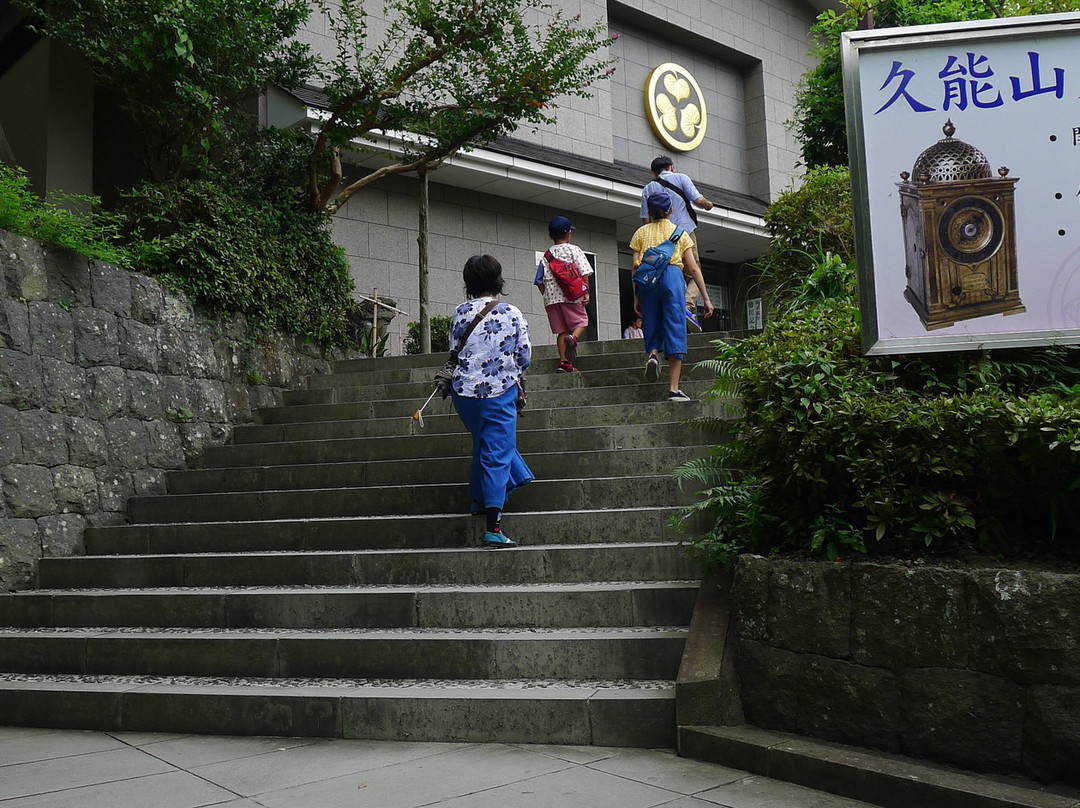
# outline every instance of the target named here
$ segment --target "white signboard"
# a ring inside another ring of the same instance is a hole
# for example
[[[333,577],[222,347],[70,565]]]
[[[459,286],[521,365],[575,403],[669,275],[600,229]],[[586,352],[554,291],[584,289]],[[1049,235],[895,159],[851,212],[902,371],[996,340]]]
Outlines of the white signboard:
[[[1066,14],[845,33],[842,47],[855,213],[864,352],[877,354],[1069,343],[1080,341],[1080,14]]]
[[[747,326],[747,330],[761,330],[763,327],[763,313],[762,300],[759,296],[758,298],[748,298],[746,302]]]

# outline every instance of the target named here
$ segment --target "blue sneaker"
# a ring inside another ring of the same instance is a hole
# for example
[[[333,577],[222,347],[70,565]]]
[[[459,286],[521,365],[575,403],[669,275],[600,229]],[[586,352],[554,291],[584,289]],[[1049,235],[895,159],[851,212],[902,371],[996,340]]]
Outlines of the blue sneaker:
[[[486,548],[500,549],[501,548],[512,548],[517,546],[516,542],[501,533],[486,532],[483,539],[482,544]]]
[[[686,321],[687,329],[696,333],[701,333],[702,329],[694,310],[688,308],[686,311]]]
[[[470,511],[470,515],[475,516],[484,516],[486,511],[484,505],[474,500],[473,500],[471,504]]]

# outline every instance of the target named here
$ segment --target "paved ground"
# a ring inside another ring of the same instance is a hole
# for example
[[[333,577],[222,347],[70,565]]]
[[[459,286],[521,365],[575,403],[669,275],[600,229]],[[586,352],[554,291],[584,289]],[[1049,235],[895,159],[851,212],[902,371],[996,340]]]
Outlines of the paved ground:
[[[865,804],[710,764],[678,758],[670,751],[607,748],[493,744],[450,744],[112,733],[0,727],[0,808],[194,808],[205,805],[226,808],[392,808],[642,808],[863,808]]]

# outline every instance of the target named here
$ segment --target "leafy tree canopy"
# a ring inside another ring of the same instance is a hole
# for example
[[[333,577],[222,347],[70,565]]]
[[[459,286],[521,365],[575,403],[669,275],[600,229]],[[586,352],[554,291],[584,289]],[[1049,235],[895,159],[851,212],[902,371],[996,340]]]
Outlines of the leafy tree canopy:
[[[825,165],[844,166],[848,164],[847,138],[840,50],[841,33],[856,29],[870,21],[877,28],[917,25],[1080,10],[1080,0],[841,0],[844,10],[840,13],[830,10],[821,14],[812,29],[815,44],[811,52],[818,64],[804,75],[797,91],[793,118],[789,123],[801,145],[803,162],[807,168]]]
[[[612,72],[609,61],[593,56],[608,42],[603,24],[582,25],[579,15],[571,20],[542,0],[390,0],[386,6],[390,25],[378,42],[371,41],[372,23],[362,0],[342,0],[339,8],[321,7],[338,44],[338,56],[322,79],[330,102],[330,116],[322,125],[311,154],[309,201],[314,208],[337,208],[361,188],[386,175],[432,167],[461,148],[481,144],[513,131],[520,123],[553,123],[552,104],[558,97],[590,97],[592,85]],[[402,152],[401,161],[370,172],[342,189],[338,150],[366,141],[374,145],[375,135],[391,135]],[[323,181],[319,167],[329,157],[330,177]]]
[[[432,167],[461,148],[488,142],[515,129],[521,123],[551,123],[556,99],[591,95],[591,86],[611,72],[610,61],[596,54],[608,43],[602,20],[588,25],[539,0],[388,0],[380,18],[373,17],[362,0],[13,0],[36,20],[40,31],[69,45],[89,62],[99,85],[112,91],[120,107],[131,114],[146,140],[146,160],[152,179],[170,181],[195,174],[222,159],[238,141],[252,142],[254,127],[249,102],[271,83],[288,89],[310,84],[325,88],[331,107],[309,149],[307,203],[313,210],[336,209],[356,191],[385,175]],[[341,149],[374,150],[379,139],[390,137],[400,159],[342,188]],[[337,57],[327,63],[296,38],[302,26],[313,17],[336,38]]]

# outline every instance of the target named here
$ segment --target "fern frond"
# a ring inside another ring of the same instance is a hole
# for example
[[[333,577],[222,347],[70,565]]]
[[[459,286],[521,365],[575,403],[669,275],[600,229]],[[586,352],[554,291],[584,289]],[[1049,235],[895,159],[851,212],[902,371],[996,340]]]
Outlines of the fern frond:
[[[732,474],[731,470],[723,466],[718,458],[714,456],[691,459],[674,470],[673,475],[681,489],[684,482],[696,482],[706,485],[729,481]]]
[[[721,433],[729,431],[732,426],[733,419],[713,416],[702,416],[688,419],[683,422],[690,427],[708,433]],[[724,409],[729,409],[726,405]]]

